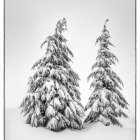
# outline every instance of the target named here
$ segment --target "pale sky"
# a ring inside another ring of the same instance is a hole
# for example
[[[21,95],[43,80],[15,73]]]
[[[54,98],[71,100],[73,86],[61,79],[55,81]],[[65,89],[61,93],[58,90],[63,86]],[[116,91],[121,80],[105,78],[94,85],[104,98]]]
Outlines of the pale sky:
[[[97,51],[100,47],[95,45],[96,38],[100,35],[105,21],[108,17],[110,20],[107,24],[108,29],[111,35],[111,41],[117,47],[109,49],[119,58],[119,64],[118,64],[112,68],[119,76],[122,80],[124,84],[124,88],[122,92],[124,96],[127,100],[130,105],[130,116],[134,117],[135,109],[135,1],[133,0],[6,0],[5,15],[5,102],[6,107],[14,107],[19,106],[22,100],[27,94],[27,86],[28,78],[30,75],[32,66],[39,58],[45,54],[45,50],[40,48],[41,43],[46,39],[46,37],[53,34],[55,28],[56,22],[64,17],[67,19],[68,32],[65,35],[68,40],[69,47],[74,54],[73,63],[71,63],[72,68],[78,73],[81,79],[80,84],[80,90],[81,94],[82,102],[85,105],[92,91],[89,90],[90,82],[87,83],[87,76],[90,74],[92,65],[96,62]]]

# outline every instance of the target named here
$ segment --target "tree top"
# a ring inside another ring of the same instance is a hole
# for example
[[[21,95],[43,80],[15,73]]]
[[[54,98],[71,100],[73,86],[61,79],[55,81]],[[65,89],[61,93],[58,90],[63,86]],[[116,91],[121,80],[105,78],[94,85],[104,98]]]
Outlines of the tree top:
[[[66,30],[67,30],[67,22],[65,18],[61,19],[63,20],[60,20],[57,22],[55,30],[56,34],[60,34]]]

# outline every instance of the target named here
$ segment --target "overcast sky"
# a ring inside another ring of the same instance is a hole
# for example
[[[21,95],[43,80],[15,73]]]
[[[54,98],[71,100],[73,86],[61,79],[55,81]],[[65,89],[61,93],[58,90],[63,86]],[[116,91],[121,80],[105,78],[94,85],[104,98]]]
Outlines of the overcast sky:
[[[130,105],[130,116],[134,117],[135,101],[135,5],[134,0],[6,0],[5,15],[5,64],[6,68],[5,73],[5,95],[6,107],[14,107],[19,106],[20,102],[22,101],[23,97],[27,95],[27,86],[28,78],[30,75],[32,65],[45,53],[43,49],[41,51],[40,46],[47,36],[52,35],[54,32],[56,22],[64,17],[67,19],[68,29],[66,35],[68,42],[69,47],[74,54],[73,63],[71,63],[72,68],[78,73],[81,79],[80,83],[80,87],[82,102],[85,105],[91,93],[89,89],[90,83],[87,83],[87,76],[90,74],[92,65],[95,63],[95,59],[97,55],[98,46],[95,46],[95,41],[102,31],[103,25],[106,19],[108,18],[111,20],[107,23],[107,27],[110,32],[112,43],[117,47],[109,49],[119,58],[119,64],[113,67],[114,71],[118,74],[124,83],[123,95],[124,95]]]

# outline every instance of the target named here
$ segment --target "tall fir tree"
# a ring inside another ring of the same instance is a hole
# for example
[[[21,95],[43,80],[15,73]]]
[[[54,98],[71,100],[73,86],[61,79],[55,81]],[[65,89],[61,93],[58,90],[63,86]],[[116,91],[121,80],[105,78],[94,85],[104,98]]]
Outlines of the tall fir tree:
[[[109,32],[106,27],[106,23],[110,20],[107,19],[105,23],[103,28],[102,33],[97,39],[95,44],[97,44],[98,43],[100,47],[97,54],[96,62],[92,67],[92,72],[88,77],[87,79],[89,80],[93,78],[92,82],[91,83],[90,88],[93,88],[93,91],[90,97],[88,102],[85,107],[86,112],[89,108],[90,109],[89,113],[83,122],[87,123],[96,122],[101,122],[107,126],[111,124],[115,125],[122,126],[122,125],[117,118],[120,117],[128,118],[129,117],[125,114],[124,109],[128,109],[128,104],[121,92],[123,84],[122,80],[118,77],[118,76],[111,68],[111,66],[115,64],[118,60],[116,56],[112,53],[110,51],[109,47],[114,46],[110,41],[110,36]]]
[[[28,86],[29,85],[28,95],[24,99],[21,104],[22,113],[26,116],[26,123],[36,127],[40,126],[44,126],[53,131],[60,131],[66,128],[75,129],[82,129],[83,125],[81,119],[84,114],[84,108],[80,101],[80,93],[78,89],[79,85],[78,82],[80,79],[78,75],[74,72],[69,64],[71,60],[70,56],[73,57],[73,53],[70,50],[67,45],[67,41],[63,34],[67,29],[67,24],[65,18],[57,22],[54,35],[48,36],[46,40],[42,43],[41,47],[46,45],[46,51],[45,55],[34,64],[32,68],[34,70],[34,74],[29,78]]]

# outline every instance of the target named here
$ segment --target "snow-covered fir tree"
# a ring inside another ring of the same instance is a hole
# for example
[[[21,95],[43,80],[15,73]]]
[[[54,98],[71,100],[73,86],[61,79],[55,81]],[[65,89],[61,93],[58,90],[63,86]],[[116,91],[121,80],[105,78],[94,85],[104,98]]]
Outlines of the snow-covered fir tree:
[[[26,123],[36,127],[42,126],[47,128],[53,131],[60,131],[65,128],[76,129],[82,129],[83,125],[81,119],[84,114],[84,108],[80,101],[80,93],[78,89],[79,85],[78,82],[80,78],[72,69],[69,63],[71,60],[70,56],[73,57],[73,53],[70,50],[67,45],[67,41],[63,34],[67,29],[67,24],[65,18],[57,22],[54,35],[48,36],[46,40],[42,43],[41,47],[46,45],[46,51],[45,55],[34,64],[32,68],[34,70],[34,74],[29,78],[28,86],[29,84],[28,95],[24,99],[21,104],[22,113],[26,116]]]
[[[114,65],[118,60],[116,56],[112,53],[110,51],[109,47],[114,46],[110,41],[110,36],[109,32],[106,27],[106,23],[108,22],[108,18],[105,23],[103,28],[102,33],[97,39],[95,44],[98,43],[100,48],[99,49],[97,55],[96,62],[92,67],[92,73],[88,76],[88,80],[92,79],[90,88],[94,89],[93,90],[88,102],[85,107],[86,112],[89,108],[89,112],[87,116],[84,121],[86,123],[97,122],[101,122],[107,126],[111,124],[115,125],[122,126],[122,125],[117,118],[120,117],[128,118],[128,117],[123,110],[128,109],[128,104],[121,92],[123,86],[123,82],[122,81],[115,72],[111,69],[111,65]]]

